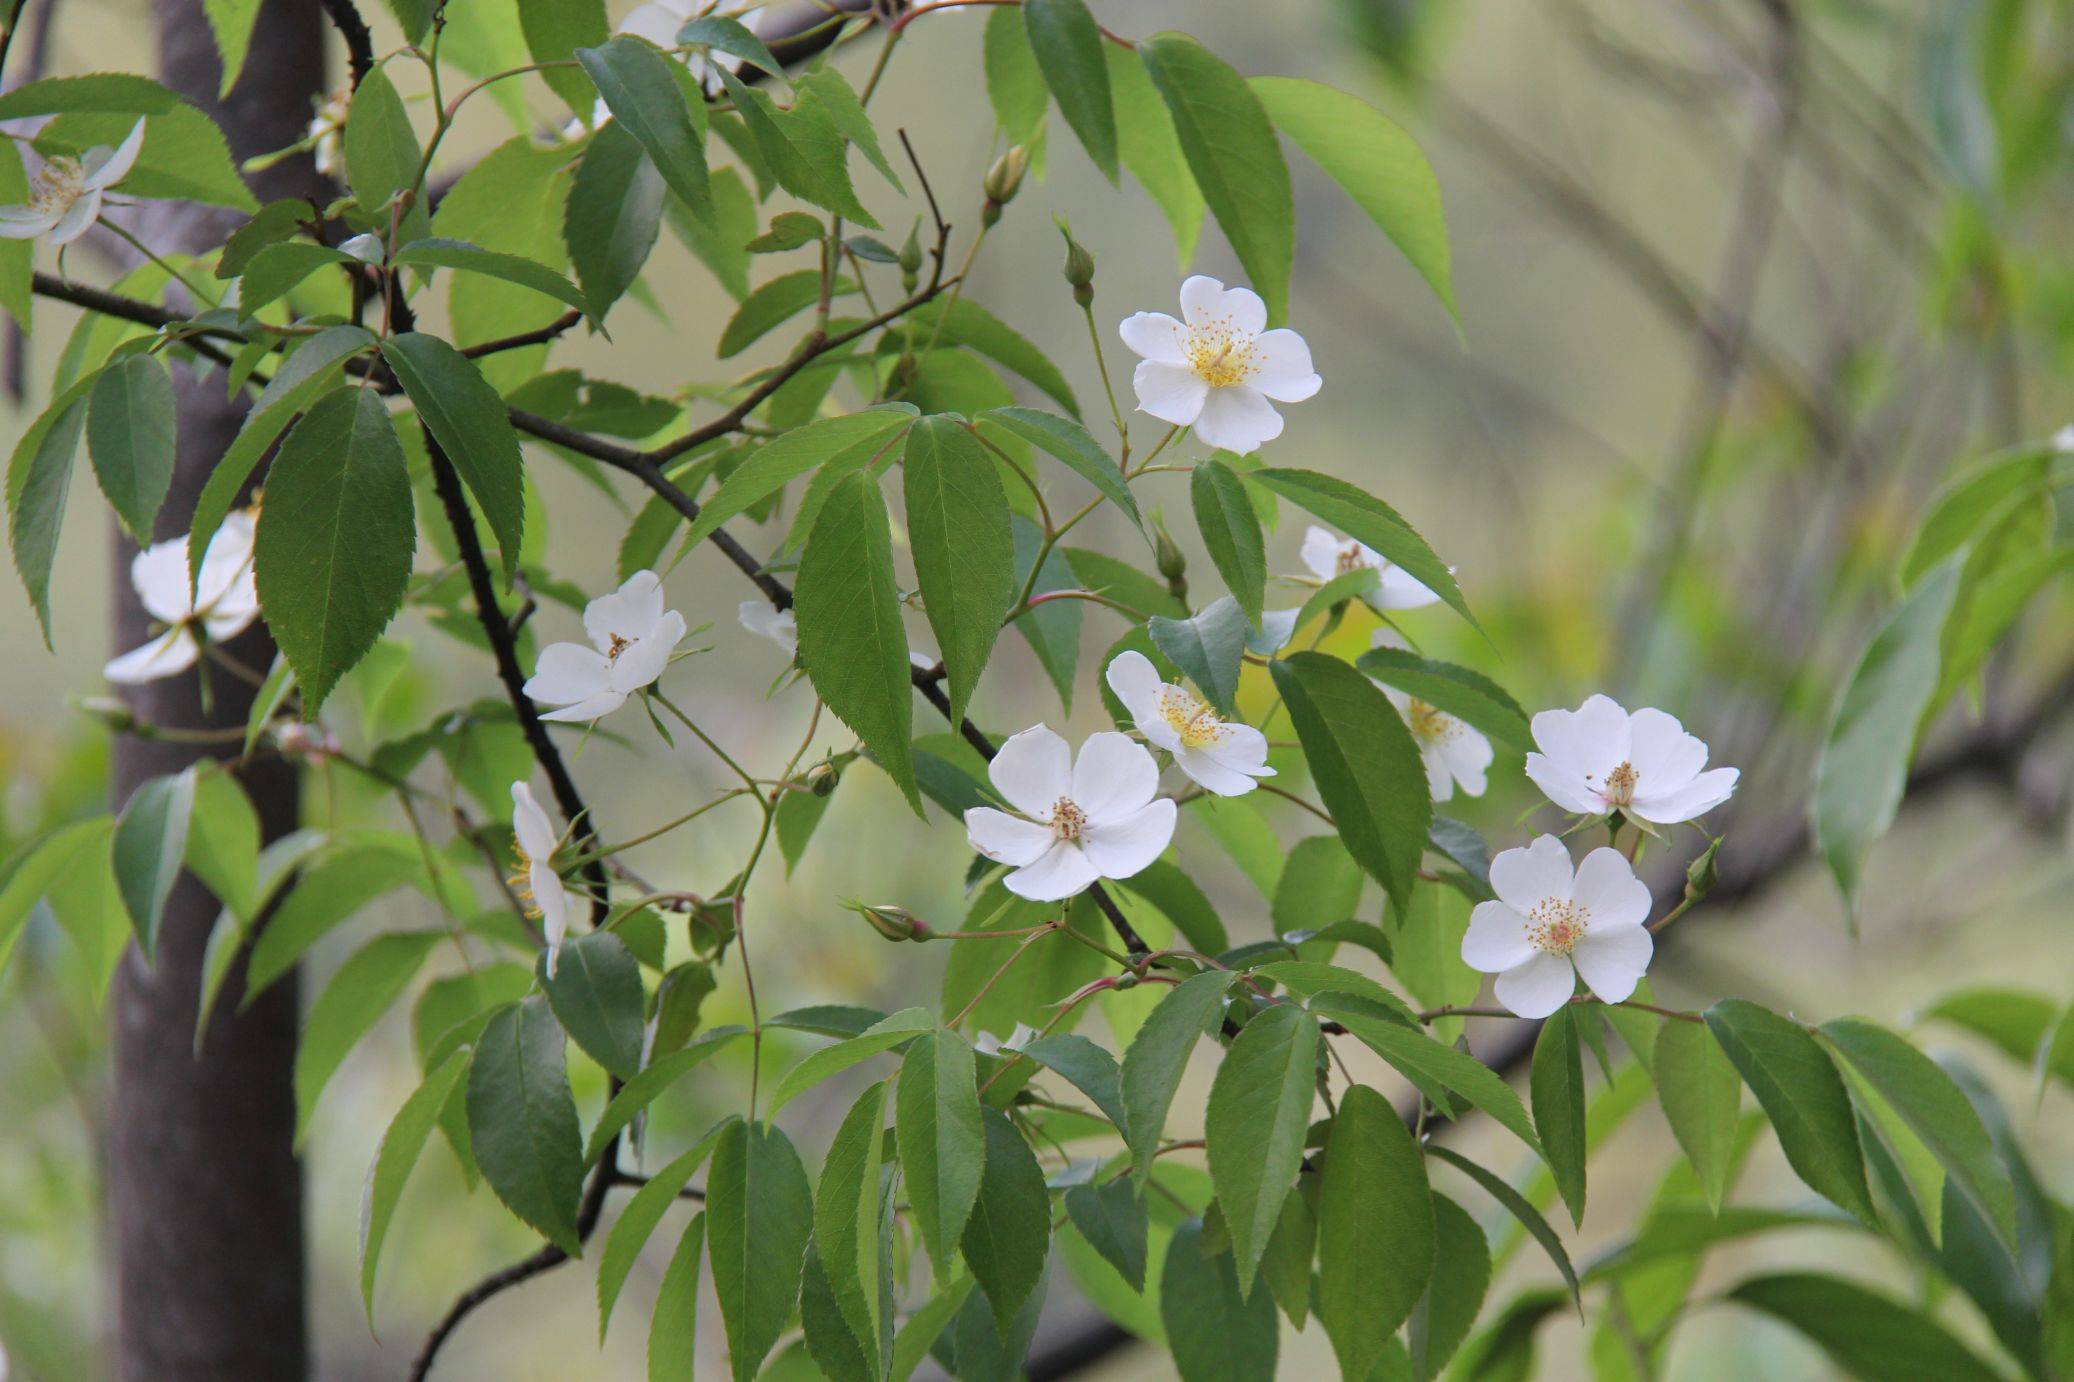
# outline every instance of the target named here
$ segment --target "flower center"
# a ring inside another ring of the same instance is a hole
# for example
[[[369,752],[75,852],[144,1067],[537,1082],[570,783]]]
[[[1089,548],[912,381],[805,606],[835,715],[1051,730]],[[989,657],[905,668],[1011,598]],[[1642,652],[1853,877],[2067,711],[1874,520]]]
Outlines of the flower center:
[[[1056,801],[1052,810],[1051,827],[1056,837],[1061,841],[1078,842],[1087,822],[1085,811],[1069,798],[1061,797]]]
[[[1407,718],[1413,734],[1423,743],[1443,743],[1455,737],[1460,729],[1460,722],[1453,717],[1416,698],[1411,698],[1407,708]]]
[[[632,646],[632,641],[615,632],[611,634],[611,644],[606,654],[608,664],[615,663],[618,657],[628,648]]]
[[[1345,575],[1360,570],[1370,569],[1372,564],[1364,555],[1358,543],[1349,542],[1339,550],[1335,563],[1335,575]]]
[[[1225,387],[1243,382],[1257,372],[1259,366],[1252,358],[1252,337],[1235,330],[1228,318],[1221,317],[1189,327],[1186,351],[1191,369],[1211,387]]]
[[[1602,791],[1609,802],[1616,806],[1627,806],[1632,802],[1638,779],[1637,771],[1630,762],[1622,761],[1607,777]]]
[[[1573,902],[1546,897],[1528,913],[1527,937],[1532,945],[1545,952],[1567,957],[1571,955],[1576,944],[1587,931],[1589,915],[1588,910]]]
[[[36,174],[30,193],[30,204],[43,214],[61,213],[69,209],[84,190],[85,174],[80,161],[68,156],[55,156],[46,161]]]
[[[543,914],[532,889],[530,875],[532,860],[515,832],[512,845],[519,867],[507,880],[513,894],[519,900],[524,916],[538,921]]]
[[[1224,728],[1223,721],[1208,705],[1197,700],[1179,687],[1164,687],[1160,702],[1160,710],[1163,718],[1176,733],[1185,748],[1200,748],[1220,740]]]

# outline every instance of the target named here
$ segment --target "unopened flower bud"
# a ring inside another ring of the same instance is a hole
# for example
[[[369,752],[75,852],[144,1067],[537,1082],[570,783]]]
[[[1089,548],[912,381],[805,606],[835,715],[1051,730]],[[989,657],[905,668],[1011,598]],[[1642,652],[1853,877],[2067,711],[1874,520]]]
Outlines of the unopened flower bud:
[[[1157,570],[1166,581],[1170,591],[1177,599],[1185,596],[1187,587],[1185,578],[1186,557],[1167,531],[1159,514],[1155,512],[1153,516],[1155,556]]]
[[[824,798],[830,796],[837,786],[840,776],[839,771],[832,762],[824,762],[814,766],[806,775],[807,786],[814,796]]]
[[[1093,299],[1092,282],[1095,270],[1094,258],[1088,250],[1076,241],[1062,223],[1060,228],[1066,243],[1066,253],[1062,268],[1063,276],[1071,287],[1076,304],[1084,308],[1090,307]]]
[[[129,732],[136,727],[137,721],[133,709],[125,702],[117,698],[101,696],[79,698],[74,704],[80,712],[99,722],[115,733]]]
[[[902,277],[903,291],[912,293],[917,283],[923,260],[923,253],[919,238],[919,218],[899,251],[898,262]]]
[[[985,200],[982,210],[982,223],[990,227],[998,221],[1001,209],[1015,198],[1028,168],[1029,156],[1023,145],[1011,146],[991,165],[983,181]]]
[[[912,940],[919,941],[929,939],[930,931],[926,924],[904,909],[889,905],[877,905],[849,901],[846,905],[863,917],[884,937],[895,942]]]
[[[317,759],[336,752],[339,746],[336,737],[322,727],[297,720],[288,720],[276,726],[273,732],[274,742],[279,752],[286,758]]]
[[[1718,880],[1717,857],[1723,837],[1715,837],[1688,868],[1686,877],[1685,898],[1688,903],[1696,903],[1706,896]]]

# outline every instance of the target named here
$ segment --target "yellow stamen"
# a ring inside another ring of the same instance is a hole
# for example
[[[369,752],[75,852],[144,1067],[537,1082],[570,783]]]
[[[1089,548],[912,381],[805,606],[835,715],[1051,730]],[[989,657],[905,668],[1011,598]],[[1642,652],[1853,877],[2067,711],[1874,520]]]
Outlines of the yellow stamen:
[[[1588,928],[1589,912],[1576,903],[1549,898],[1536,905],[1528,915],[1527,939],[1537,948],[1551,954],[1569,957]]]

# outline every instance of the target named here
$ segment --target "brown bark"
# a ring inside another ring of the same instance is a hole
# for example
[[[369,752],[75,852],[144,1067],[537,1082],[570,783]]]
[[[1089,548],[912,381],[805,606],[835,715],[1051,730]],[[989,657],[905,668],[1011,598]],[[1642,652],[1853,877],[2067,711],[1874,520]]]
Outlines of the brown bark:
[[[183,876],[168,902],[153,966],[132,949],[118,970],[113,997],[114,1043],[108,1174],[117,1320],[114,1373],[137,1382],[296,1379],[308,1373],[301,1170],[293,1152],[294,1106],[291,1083],[299,1018],[297,977],[287,976],[240,1014],[241,984],[227,981],[198,1053],[194,1036],[203,954],[219,905],[194,878]],[[258,19],[244,76],[225,101],[216,99],[221,68],[198,0],[157,0],[162,78],[217,119],[239,159],[300,139],[324,85],[326,30],[317,0],[269,0]],[[227,401],[221,372],[196,373],[175,369],[180,443],[173,489],[155,527],[161,539],[186,531],[199,490],[238,428],[244,409]],[[252,688],[216,668],[206,706],[195,674],[153,682],[130,696],[141,718],[156,725],[242,725]],[[195,249],[219,242],[239,216],[210,208],[154,204],[135,225],[154,249]],[[115,748],[112,793],[118,807],[142,782],[206,756],[202,748],[123,737]],[[242,776],[270,841],[295,827],[296,773],[276,759],[254,763]],[[137,646],[150,627],[126,576],[134,546],[118,540],[113,631],[117,650]],[[321,190],[307,159],[299,156],[252,179],[260,200]],[[265,669],[275,650],[263,629],[253,629],[226,650],[243,665]]]

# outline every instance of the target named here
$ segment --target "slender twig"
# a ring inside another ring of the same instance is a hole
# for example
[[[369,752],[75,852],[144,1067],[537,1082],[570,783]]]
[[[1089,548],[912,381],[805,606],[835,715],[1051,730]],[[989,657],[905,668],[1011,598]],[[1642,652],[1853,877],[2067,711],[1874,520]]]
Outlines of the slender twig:
[[[585,318],[580,310],[572,309],[543,327],[461,348],[460,353],[467,358],[476,359],[515,349],[549,342],[572,329]]]

